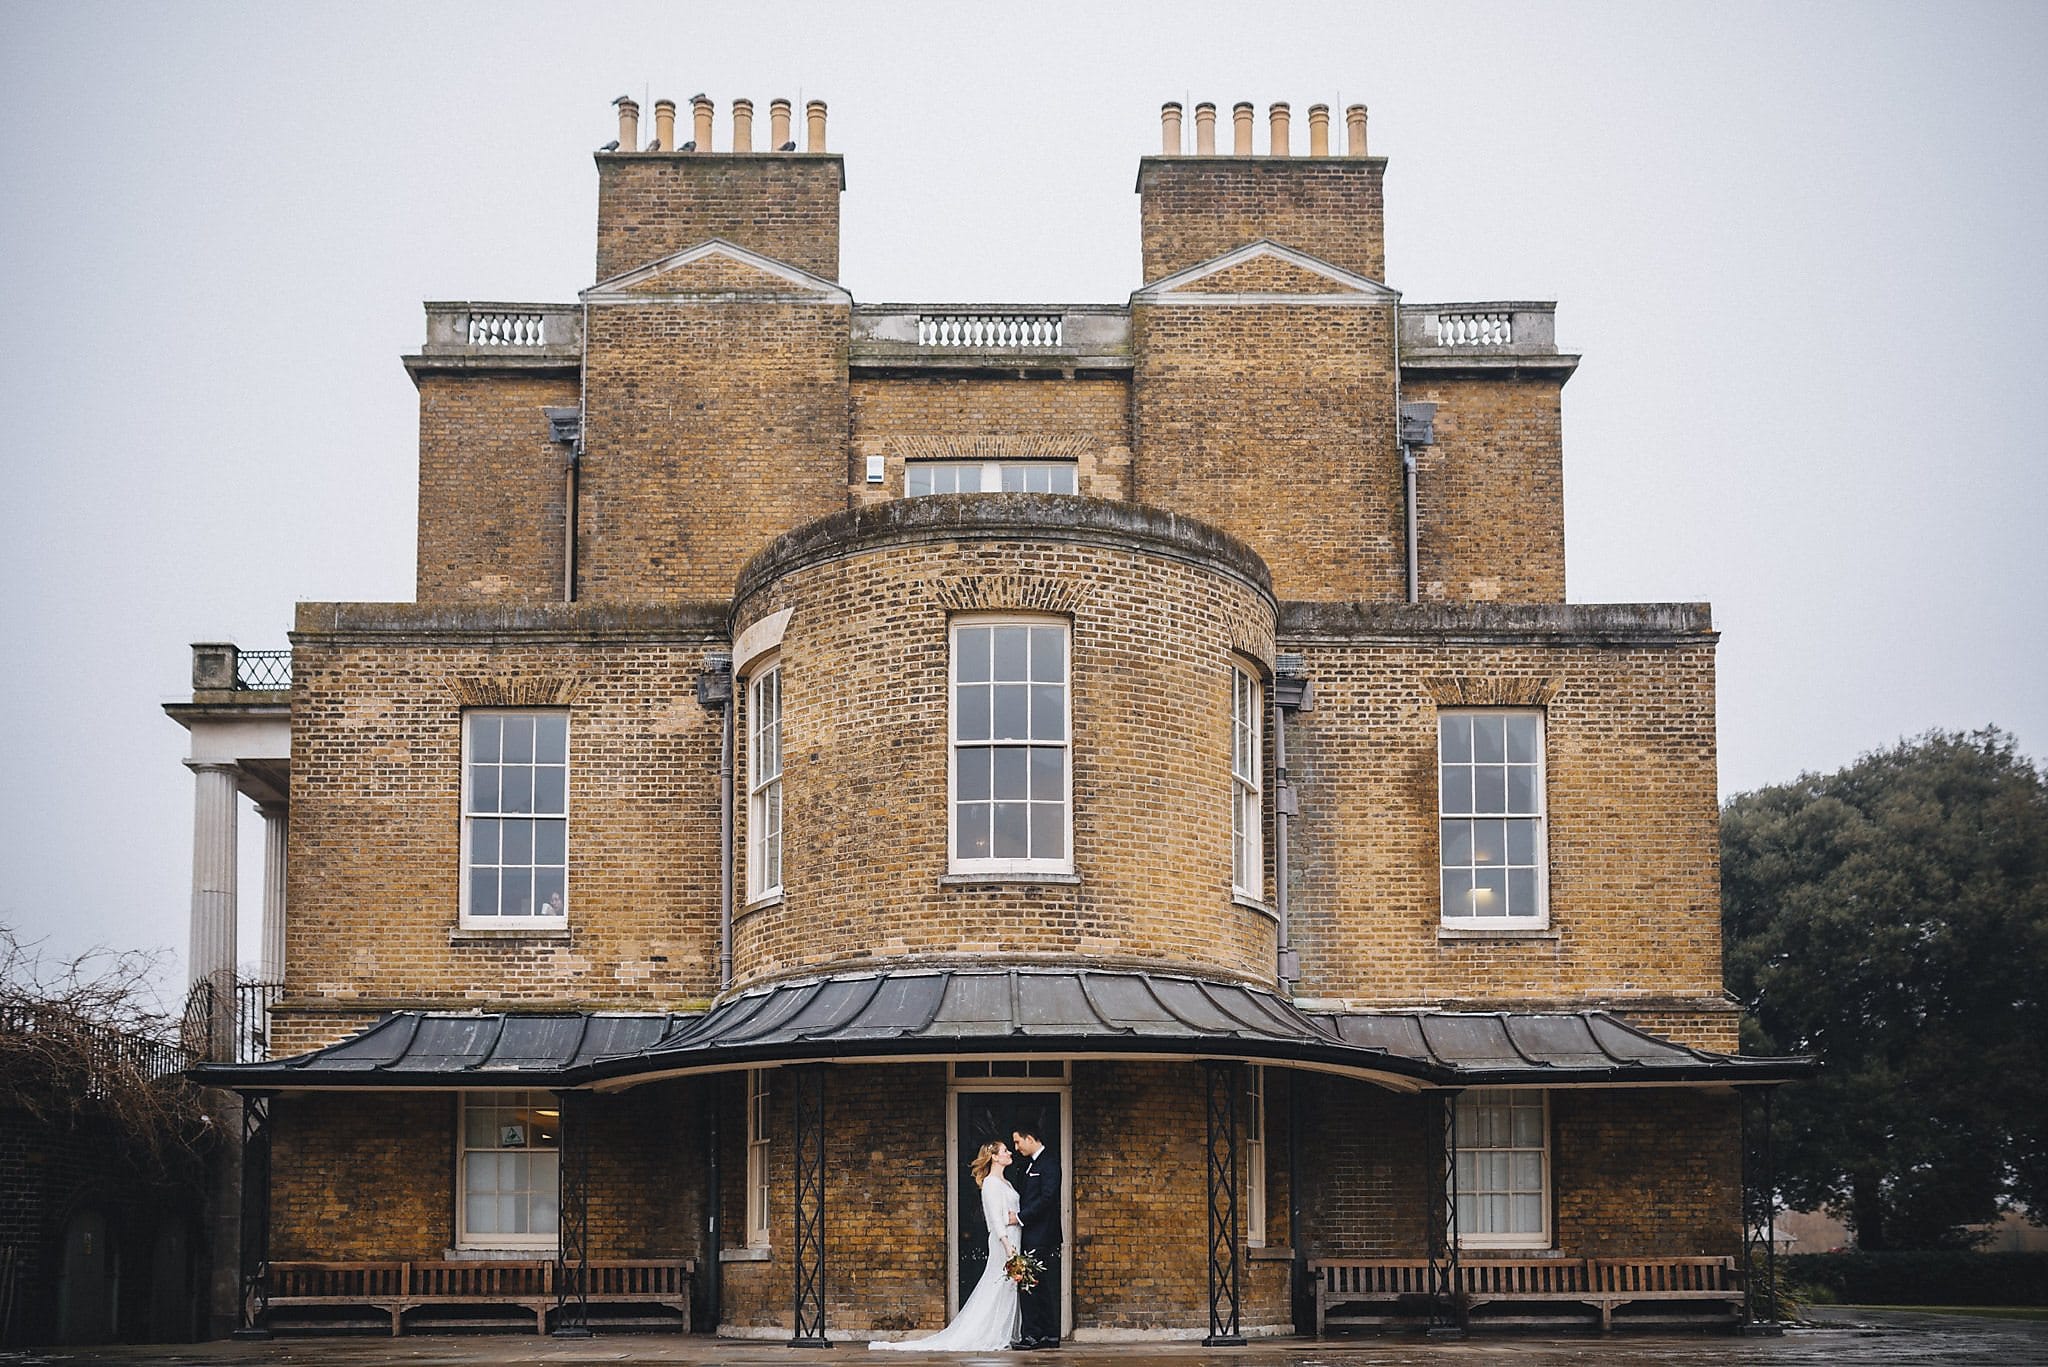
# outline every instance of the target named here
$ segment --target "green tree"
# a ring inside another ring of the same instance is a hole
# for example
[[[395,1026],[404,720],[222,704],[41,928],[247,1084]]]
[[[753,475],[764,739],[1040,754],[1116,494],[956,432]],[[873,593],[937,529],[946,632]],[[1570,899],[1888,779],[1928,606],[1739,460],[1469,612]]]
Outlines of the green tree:
[[[1745,1045],[1761,1052],[1816,1054],[1824,1065],[1817,1080],[1786,1089],[1778,1109],[1778,1167],[1786,1199],[1797,1208],[1826,1207],[1846,1220],[1866,1250],[1968,1245],[1965,1225],[1993,1218],[2002,1202],[2019,1202],[2039,1220],[2048,1217],[2048,784],[2007,734],[1993,728],[1967,734],[1935,732],[1866,756],[1848,768],[1733,797],[1722,812],[1723,926],[1728,984],[1750,1013]]]

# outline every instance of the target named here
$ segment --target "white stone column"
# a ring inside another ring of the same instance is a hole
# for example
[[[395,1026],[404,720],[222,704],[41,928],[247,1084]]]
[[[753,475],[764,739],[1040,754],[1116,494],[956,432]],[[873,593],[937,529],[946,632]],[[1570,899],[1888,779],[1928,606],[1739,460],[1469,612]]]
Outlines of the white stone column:
[[[195,776],[195,799],[191,918],[188,950],[189,980],[193,987],[210,982],[214,991],[211,1037],[212,1057],[233,1058],[234,984],[237,932],[237,875],[238,767],[232,763],[185,761]]]
[[[281,983],[284,977],[288,809],[284,804],[262,803],[257,808],[265,824],[265,850],[260,979],[267,983]]]

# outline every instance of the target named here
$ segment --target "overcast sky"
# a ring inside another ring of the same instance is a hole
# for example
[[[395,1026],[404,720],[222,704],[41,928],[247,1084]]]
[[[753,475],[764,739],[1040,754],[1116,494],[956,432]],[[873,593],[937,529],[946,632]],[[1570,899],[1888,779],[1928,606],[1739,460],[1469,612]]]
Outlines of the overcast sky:
[[[1138,283],[1136,158],[1157,150],[1161,101],[1258,102],[1291,101],[1300,145],[1310,103],[1369,103],[1374,153],[1387,156],[1388,281],[1412,302],[1556,298],[1560,344],[1586,358],[1565,393],[1569,595],[1576,601],[1712,600],[1719,629],[1723,793],[1824,770],[1928,727],[2006,726],[2029,754],[2048,754],[2043,525],[2048,509],[2037,348],[2048,320],[2048,6],[2025,4],[840,5],[105,5],[13,2],[0,9],[0,357],[6,382],[0,560],[6,576],[0,836],[13,851],[0,919],[62,954],[101,944],[183,950],[189,901],[191,780],[163,703],[188,690],[191,640],[282,647],[295,600],[409,600],[413,583],[416,400],[397,358],[422,342],[422,299],[568,300],[591,279],[596,147],[616,135],[610,99],[710,96],[753,101],[825,98],[846,168],[842,277],[859,301],[1122,301]],[[242,960],[253,960],[261,832],[245,821]]]

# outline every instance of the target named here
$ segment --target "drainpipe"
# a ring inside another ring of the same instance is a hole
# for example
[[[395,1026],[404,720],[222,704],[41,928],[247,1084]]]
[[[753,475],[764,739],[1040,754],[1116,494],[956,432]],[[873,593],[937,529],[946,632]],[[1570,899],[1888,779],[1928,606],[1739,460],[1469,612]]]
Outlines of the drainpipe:
[[[1276,822],[1275,863],[1275,906],[1278,931],[1276,974],[1284,993],[1291,996],[1300,976],[1299,954],[1291,945],[1289,836],[1291,819],[1298,814],[1298,797],[1290,778],[1286,749],[1287,718],[1293,712],[1313,710],[1312,686],[1301,655],[1286,654],[1277,657],[1273,688],[1275,708],[1275,800]]]
[[[1419,567],[1416,447],[1434,445],[1433,419],[1438,405],[1434,402],[1406,403],[1401,398],[1400,306],[1396,304],[1394,311],[1393,344],[1394,394],[1404,487],[1405,525],[1405,580],[1406,602],[1413,604],[1419,602]]]
[[[549,407],[542,410],[549,424],[551,441],[566,448],[564,501],[565,515],[562,581],[562,602],[575,602],[577,501],[580,460],[583,448],[582,429],[582,411],[580,407]]]
[[[705,1316],[715,1337],[722,1318],[722,1209],[721,1128],[725,1075],[715,1075],[702,1081],[711,1091],[710,1104],[706,1107],[707,1185],[704,1243]]]
[[[719,771],[720,854],[720,891],[718,989],[721,993],[732,979],[732,927],[734,907],[734,874],[732,844],[734,828],[734,775],[735,723],[731,655],[722,653],[709,657],[697,680],[696,691],[700,705],[721,712],[721,741]]]

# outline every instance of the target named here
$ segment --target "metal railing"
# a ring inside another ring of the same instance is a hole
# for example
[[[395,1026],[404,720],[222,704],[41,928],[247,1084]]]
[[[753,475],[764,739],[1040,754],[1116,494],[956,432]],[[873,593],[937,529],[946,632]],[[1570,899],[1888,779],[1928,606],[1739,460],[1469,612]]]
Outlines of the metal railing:
[[[103,1096],[111,1077],[129,1073],[153,1081],[176,1075],[196,1061],[193,1051],[180,1041],[151,1034],[123,1030],[83,1020],[77,1013],[58,1006],[39,1002],[10,1001],[0,1005],[0,1033],[38,1038],[53,1056],[69,1056],[86,1062],[87,1095]]]
[[[216,1008],[215,984],[204,981],[193,985],[187,997],[183,1028],[184,1049],[196,1059],[243,1063],[265,1062],[270,1056],[270,1010],[283,995],[282,982],[238,979],[233,984],[232,1018],[223,1020]],[[230,1032],[228,1049],[218,1048],[214,1033],[223,1027]]]
[[[276,650],[250,651],[245,650],[237,652],[235,667],[235,686],[238,690],[261,691],[276,691],[289,690],[292,686],[292,652],[288,649]]]

